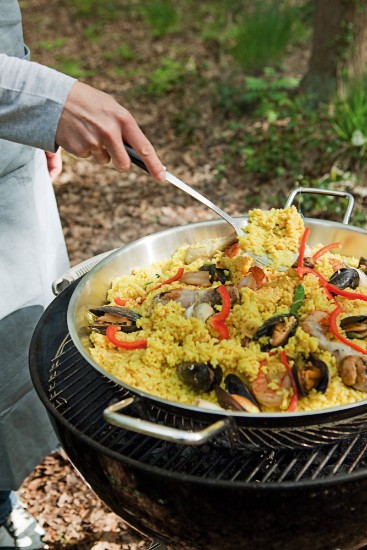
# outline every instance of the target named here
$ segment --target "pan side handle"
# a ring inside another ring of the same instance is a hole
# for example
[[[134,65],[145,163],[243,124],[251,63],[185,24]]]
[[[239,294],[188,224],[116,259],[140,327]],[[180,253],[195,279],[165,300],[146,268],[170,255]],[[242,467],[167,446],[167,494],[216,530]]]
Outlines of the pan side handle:
[[[311,188],[300,187],[293,190],[289,195],[285,204],[285,208],[290,206],[293,204],[295,197],[299,194],[320,194],[339,197],[349,200],[346,209],[343,220],[343,224],[348,225],[351,217],[354,206],[354,199],[353,195],[347,192],[327,189]]]
[[[133,403],[134,398],[130,397],[111,405],[104,410],[103,416],[105,421],[110,424],[133,432],[176,443],[191,445],[200,445],[208,441],[229,427],[230,423],[230,419],[223,419],[216,422],[202,430],[194,432],[187,431],[174,428],[122,414],[117,411],[127,407]]]

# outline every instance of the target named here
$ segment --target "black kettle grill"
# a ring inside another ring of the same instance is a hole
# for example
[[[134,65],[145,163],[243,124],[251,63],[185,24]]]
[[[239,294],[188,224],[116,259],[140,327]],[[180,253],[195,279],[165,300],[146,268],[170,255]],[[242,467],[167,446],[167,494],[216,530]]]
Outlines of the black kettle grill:
[[[129,396],[127,390],[97,372],[78,352],[68,334],[66,316],[69,301],[76,284],[63,279],[60,284],[64,289],[54,300],[42,316],[34,333],[30,350],[30,371],[35,388],[46,409],[61,443],[73,464],[94,491],[108,507],[133,527],[157,542],[150,547],[159,549],[161,543],[182,550],[284,549],[291,550],[353,550],[363,548],[367,541],[364,507],[367,503],[367,434],[361,433],[337,443],[294,449],[245,449],[222,446],[216,441],[197,447],[189,447],[126,431],[105,423],[102,416],[105,407]],[[192,419],[178,418],[173,414],[142,402],[136,401],[130,414],[154,418],[158,422],[187,429]],[[78,276],[88,269],[83,266]],[[90,265],[99,260],[92,259]]]

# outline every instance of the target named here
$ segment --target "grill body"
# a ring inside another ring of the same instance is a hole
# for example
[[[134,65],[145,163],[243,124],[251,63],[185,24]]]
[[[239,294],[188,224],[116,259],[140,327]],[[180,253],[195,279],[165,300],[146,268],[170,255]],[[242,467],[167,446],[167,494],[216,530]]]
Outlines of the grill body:
[[[236,548],[245,550],[266,549],[309,550],[313,549],[328,550],[361,548],[367,539],[364,529],[367,498],[367,481],[357,476],[340,482],[305,485],[301,483],[278,486],[229,482],[202,479],[153,468],[121,456],[117,457],[86,442],[81,443],[80,437],[58,425],[60,439],[72,462],[98,496],[105,502],[107,506],[140,532],[163,541],[175,548],[186,549],[232,550]]]
[[[46,408],[62,445],[76,468],[98,496],[117,514],[142,533],[184,550],[195,549],[227,550],[240,549],[335,550],[351,550],[362,548],[367,540],[364,509],[367,504],[367,439],[362,433],[349,440],[312,448],[255,451],[210,444],[199,447],[186,447],[133,433],[108,425],[103,421],[102,414],[107,405],[124,397],[127,391],[100,374],[82,358],[67,335],[66,310],[75,285],[71,285],[54,300],[42,317],[33,336],[30,352],[30,372],[35,387]],[[151,412],[160,421],[159,413]]]

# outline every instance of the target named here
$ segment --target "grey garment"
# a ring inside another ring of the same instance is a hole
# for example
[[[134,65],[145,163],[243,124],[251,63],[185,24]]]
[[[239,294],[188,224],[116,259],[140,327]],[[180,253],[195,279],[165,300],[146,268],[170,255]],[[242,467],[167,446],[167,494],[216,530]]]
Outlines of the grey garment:
[[[38,463],[56,447],[56,440],[44,407],[33,389],[29,373],[28,360],[29,342],[35,326],[43,310],[53,298],[51,287],[53,281],[67,269],[69,265],[55,198],[48,174],[43,150],[35,150],[34,157],[29,163],[5,178],[0,179],[0,285],[2,289],[0,306],[0,490],[16,490]]]
[[[0,0],[0,138],[0,168],[0,421],[0,490],[16,490],[38,463],[55,448],[57,441],[46,412],[31,383],[28,365],[28,347],[32,332],[41,313],[53,297],[51,289],[52,282],[67,269],[69,265],[54,193],[48,173],[44,151],[33,148],[39,146],[46,150],[54,150],[56,128],[66,98],[75,80],[50,69],[28,61],[29,55],[23,41],[19,8],[17,0]]]
[[[10,56],[28,59],[30,54],[25,48],[23,43],[22,20],[18,2],[14,0],[2,0],[0,3],[0,53],[5,53]],[[31,148],[20,144],[16,144],[5,140],[0,139],[0,176],[7,175],[27,162],[31,159],[33,152]]]
[[[53,299],[52,282],[68,269],[69,264],[55,197],[46,166],[45,152],[33,149],[34,153],[31,161],[5,178],[0,179],[0,286],[1,290],[0,305],[0,319],[23,307],[31,305],[40,305],[44,307]]]
[[[0,5],[0,52],[6,53],[11,56],[19,57],[23,57],[24,53],[22,23],[21,14],[18,2],[15,0],[1,0]]]
[[[55,151],[55,135],[62,110],[66,99],[76,79],[74,79],[47,67],[26,60],[8,56],[0,53],[0,138],[28,145],[50,151]]]
[[[2,490],[15,489],[19,487],[34,468],[48,453],[57,447],[57,438],[47,417],[45,409],[35,392],[27,369],[29,344],[35,327],[43,311],[43,306],[30,306],[19,310],[0,320],[1,378],[2,382],[0,386],[0,401],[1,405],[0,414],[0,485]]]
[[[23,43],[22,24],[21,14],[17,0],[0,0],[0,177],[5,176],[29,161],[33,153],[26,145],[50,151],[55,151],[55,135],[64,103],[70,91],[76,80],[52,69],[36,63],[29,62],[29,51]]]

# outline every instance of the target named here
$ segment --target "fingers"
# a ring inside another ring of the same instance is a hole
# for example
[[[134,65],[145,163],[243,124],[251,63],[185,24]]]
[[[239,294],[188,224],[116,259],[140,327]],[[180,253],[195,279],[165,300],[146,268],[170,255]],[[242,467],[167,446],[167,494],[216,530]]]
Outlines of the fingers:
[[[129,169],[131,165],[131,161],[126,151],[123,143],[124,141],[134,148],[145,164],[150,173],[156,180],[161,182],[165,180],[165,170],[155,151],[153,146],[146,137],[131,114],[126,109],[122,108],[120,118],[119,136],[113,135],[109,135],[109,142],[107,148],[111,157],[114,166],[121,171],[125,171]]]
[[[141,130],[132,114],[111,96],[82,83],[76,82],[72,88],[65,103],[59,122],[56,134],[56,142],[70,153],[82,158],[87,158],[91,156],[98,162],[104,164],[111,160],[115,168],[121,171],[127,171],[131,165],[131,161],[123,144],[124,140],[130,144],[142,159],[152,176],[158,181],[165,181],[165,175],[164,168],[152,145]]]
[[[107,164],[110,162],[111,158],[109,154],[105,148],[101,148],[101,149],[94,150],[90,152],[90,154],[96,162],[100,163],[101,164]]]
[[[61,174],[62,170],[62,160],[61,149],[60,149],[55,153],[45,151],[46,160],[50,178],[53,183],[57,177]]]
[[[156,180],[161,182],[165,181],[165,169],[162,163],[158,157],[153,146],[141,130],[136,121],[132,119],[131,123],[124,126],[123,138],[133,147],[145,164],[151,174]]]

